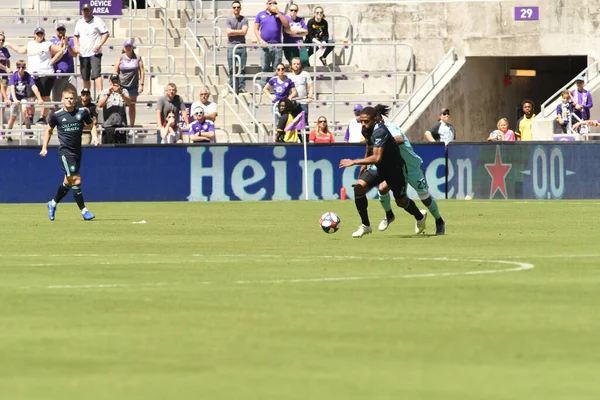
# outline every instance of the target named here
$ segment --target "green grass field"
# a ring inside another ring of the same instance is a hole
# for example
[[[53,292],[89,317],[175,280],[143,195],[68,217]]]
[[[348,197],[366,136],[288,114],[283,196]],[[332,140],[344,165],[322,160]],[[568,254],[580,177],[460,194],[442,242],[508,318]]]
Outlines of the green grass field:
[[[598,201],[442,201],[439,206],[447,223],[447,236],[414,236],[414,220],[402,211],[389,229],[355,240],[351,238],[360,222],[352,201],[320,202],[174,203],[89,203],[98,219],[84,223],[74,203],[59,205],[56,222],[48,222],[45,205],[0,205],[0,277],[0,399],[30,399],[300,399],[451,399],[564,400],[600,398],[600,241]],[[318,228],[319,215],[330,210],[341,215],[342,229],[331,236]],[[369,204],[374,228],[384,215],[377,201]]]

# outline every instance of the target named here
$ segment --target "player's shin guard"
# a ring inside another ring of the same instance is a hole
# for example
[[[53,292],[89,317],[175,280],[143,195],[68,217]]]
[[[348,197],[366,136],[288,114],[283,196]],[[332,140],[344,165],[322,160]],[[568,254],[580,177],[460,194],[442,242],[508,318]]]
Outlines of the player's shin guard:
[[[84,207],[85,208],[84,200],[80,186],[74,186],[72,187],[73,191],[73,194],[74,198],[77,203],[78,206],[82,211]]]
[[[423,217],[419,209],[414,202],[409,198],[407,198],[407,201],[403,208],[405,209],[405,211],[414,216],[417,220],[421,220]]]
[[[368,201],[365,194],[360,194],[362,195],[357,194],[355,190],[355,204],[358,212],[361,218],[362,224],[366,226],[370,226],[370,225],[367,208],[368,208]]]
[[[439,212],[438,206],[435,200],[430,196],[422,200],[422,202],[427,208],[433,217],[437,220],[442,217],[441,216]]]
[[[71,187],[67,185],[63,182],[59,188],[58,187],[57,193],[54,198],[53,200],[57,203],[58,203],[64,198],[71,188]]]
[[[390,193],[389,190],[387,194],[383,194],[379,191],[379,200],[382,207],[386,213],[386,218],[390,219],[394,219],[394,214],[391,207]]]

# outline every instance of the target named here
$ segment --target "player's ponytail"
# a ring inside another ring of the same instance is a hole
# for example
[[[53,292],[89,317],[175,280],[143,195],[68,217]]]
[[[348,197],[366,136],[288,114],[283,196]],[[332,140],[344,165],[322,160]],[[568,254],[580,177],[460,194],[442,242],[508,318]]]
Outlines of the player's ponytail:
[[[379,104],[374,107],[374,108],[376,112],[377,120],[383,120],[383,117],[388,117],[390,109],[391,108],[387,106],[382,104]]]

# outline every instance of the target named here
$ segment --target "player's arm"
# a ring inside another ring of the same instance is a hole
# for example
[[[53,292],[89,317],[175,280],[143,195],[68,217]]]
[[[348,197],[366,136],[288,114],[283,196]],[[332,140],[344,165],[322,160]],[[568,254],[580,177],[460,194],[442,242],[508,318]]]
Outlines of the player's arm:
[[[44,134],[43,142],[42,144],[42,148],[40,152],[40,157],[45,157],[47,154],[47,149],[54,127],[49,125],[48,126]]]

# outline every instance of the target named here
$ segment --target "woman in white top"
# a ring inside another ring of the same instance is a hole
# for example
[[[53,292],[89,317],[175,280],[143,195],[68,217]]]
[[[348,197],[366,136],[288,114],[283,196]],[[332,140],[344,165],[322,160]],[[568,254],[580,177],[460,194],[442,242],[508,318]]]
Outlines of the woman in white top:
[[[19,54],[27,54],[28,58],[28,72],[34,76],[34,80],[44,102],[49,102],[52,89],[56,78],[52,64],[60,59],[64,51],[64,47],[53,44],[45,39],[45,31],[43,27],[39,27],[34,30],[34,40],[30,41],[24,46],[19,46],[11,44],[6,45]],[[49,108],[43,107],[40,118],[36,122],[37,125],[42,124],[46,124],[46,118],[50,110]]]

